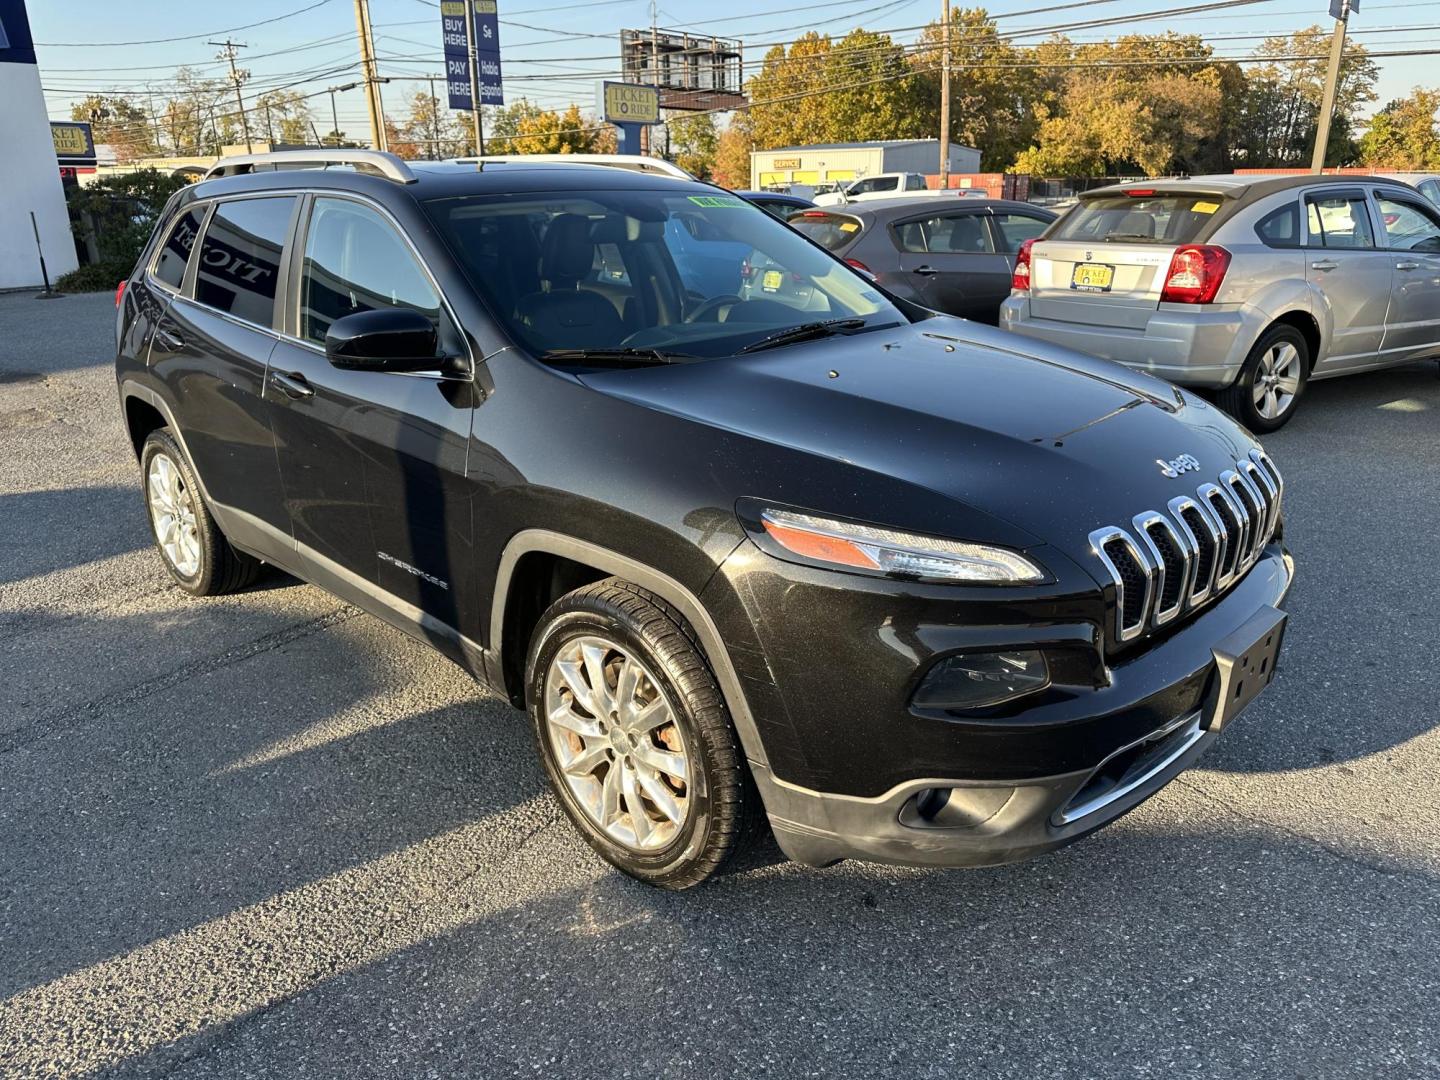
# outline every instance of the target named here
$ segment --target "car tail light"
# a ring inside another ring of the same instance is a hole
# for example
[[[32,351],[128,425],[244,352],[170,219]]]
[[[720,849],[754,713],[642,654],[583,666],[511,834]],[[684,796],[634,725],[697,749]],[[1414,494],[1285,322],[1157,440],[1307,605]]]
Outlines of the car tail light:
[[[1124,193],[1130,197],[1149,197],[1155,195],[1155,189],[1151,188],[1135,188],[1127,189]]]
[[[857,270],[872,280],[876,280],[876,276],[870,268],[860,260],[853,258],[848,258],[844,260],[846,264]]]
[[[1031,252],[1035,239],[1031,238],[1023,241],[1017,252],[1016,264],[1012,274],[1012,292],[1028,293],[1030,288],[1031,270]]]
[[[1213,301],[1222,283],[1231,258],[1230,253],[1224,248],[1208,245],[1188,245],[1177,249],[1172,256],[1160,297],[1161,302],[1207,304]]]
[[[128,281],[122,280],[117,286],[115,293],[115,305],[117,308],[121,305]]]

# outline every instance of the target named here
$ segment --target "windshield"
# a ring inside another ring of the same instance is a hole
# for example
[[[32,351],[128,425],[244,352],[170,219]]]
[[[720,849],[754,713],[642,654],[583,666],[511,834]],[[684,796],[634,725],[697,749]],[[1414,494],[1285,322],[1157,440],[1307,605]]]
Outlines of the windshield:
[[[1152,196],[1118,195],[1081,200],[1055,227],[1046,239],[1092,243],[1103,242],[1182,244],[1196,241],[1201,230],[1221,207],[1222,199],[1216,195],[1171,193]]]
[[[794,327],[825,322],[836,332],[855,332],[904,322],[904,316],[864,277],[812,245],[769,214],[735,196],[723,193],[671,193],[650,189],[585,192],[543,192],[431,199],[426,208],[466,269],[472,283],[515,340],[537,356],[628,350],[701,358],[734,355],[747,346]]]

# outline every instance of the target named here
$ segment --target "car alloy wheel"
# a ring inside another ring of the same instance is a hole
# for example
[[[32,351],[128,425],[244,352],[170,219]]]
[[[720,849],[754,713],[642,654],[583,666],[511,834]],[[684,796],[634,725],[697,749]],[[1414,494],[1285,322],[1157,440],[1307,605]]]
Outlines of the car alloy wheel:
[[[146,476],[147,499],[157,541],[163,555],[177,574],[185,578],[195,578],[201,570],[202,553],[195,499],[176,463],[166,453],[157,453],[151,459]]]
[[[685,740],[674,709],[653,673],[640,659],[612,639],[587,634],[566,642],[553,658],[546,673],[544,687],[545,729],[564,783],[587,818],[612,841],[638,852],[658,851],[671,844],[682,831],[690,813],[690,765]]]
[[[1292,407],[1300,388],[1302,358],[1293,344],[1283,340],[1277,342],[1260,357],[1252,388],[1254,406],[1258,414],[1269,421],[1279,419]]]

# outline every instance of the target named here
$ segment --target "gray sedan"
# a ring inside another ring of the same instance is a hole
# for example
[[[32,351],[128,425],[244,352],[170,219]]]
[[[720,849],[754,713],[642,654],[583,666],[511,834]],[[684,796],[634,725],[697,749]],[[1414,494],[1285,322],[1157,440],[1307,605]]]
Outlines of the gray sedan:
[[[788,219],[789,225],[872,276],[893,294],[931,309],[995,325],[1001,302],[1009,295],[1017,253],[1024,241],[1040,235],[1056,217],[1051,211],[1019,202],[942,196],[933,199],[905,198],[807,210]]]
[[[1013,293],[1001,308],[1001,327],[1127,364],[1185,385],[1215,390],[1220,404],[1254,431],[1272,431],[1292,416],[1308,381],[1440,355],[1440,209],[1402,182],[1373,177],[1306,176],[1227,176],[1120,184],[1092,191],[1019,256]]]

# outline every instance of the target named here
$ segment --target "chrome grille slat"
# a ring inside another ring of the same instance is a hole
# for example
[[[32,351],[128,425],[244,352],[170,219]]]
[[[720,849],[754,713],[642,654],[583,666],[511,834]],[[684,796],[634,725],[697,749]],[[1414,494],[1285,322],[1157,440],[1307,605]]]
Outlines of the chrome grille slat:
[[[1219,597],[1257,561],[1279,526],[1285,486],[1279,472],[1264,451],[1252,450],[1246,458],[1220,474],[1216,482],[1201,483],[1193,494],[1183,494],[1168,501],[1165,512],[1150,509],[1135,515],[1127,527],[1107,526],[1091,532],[1090,547],[1108,573],[1115,590],[1113,640],[1129,642]]]

